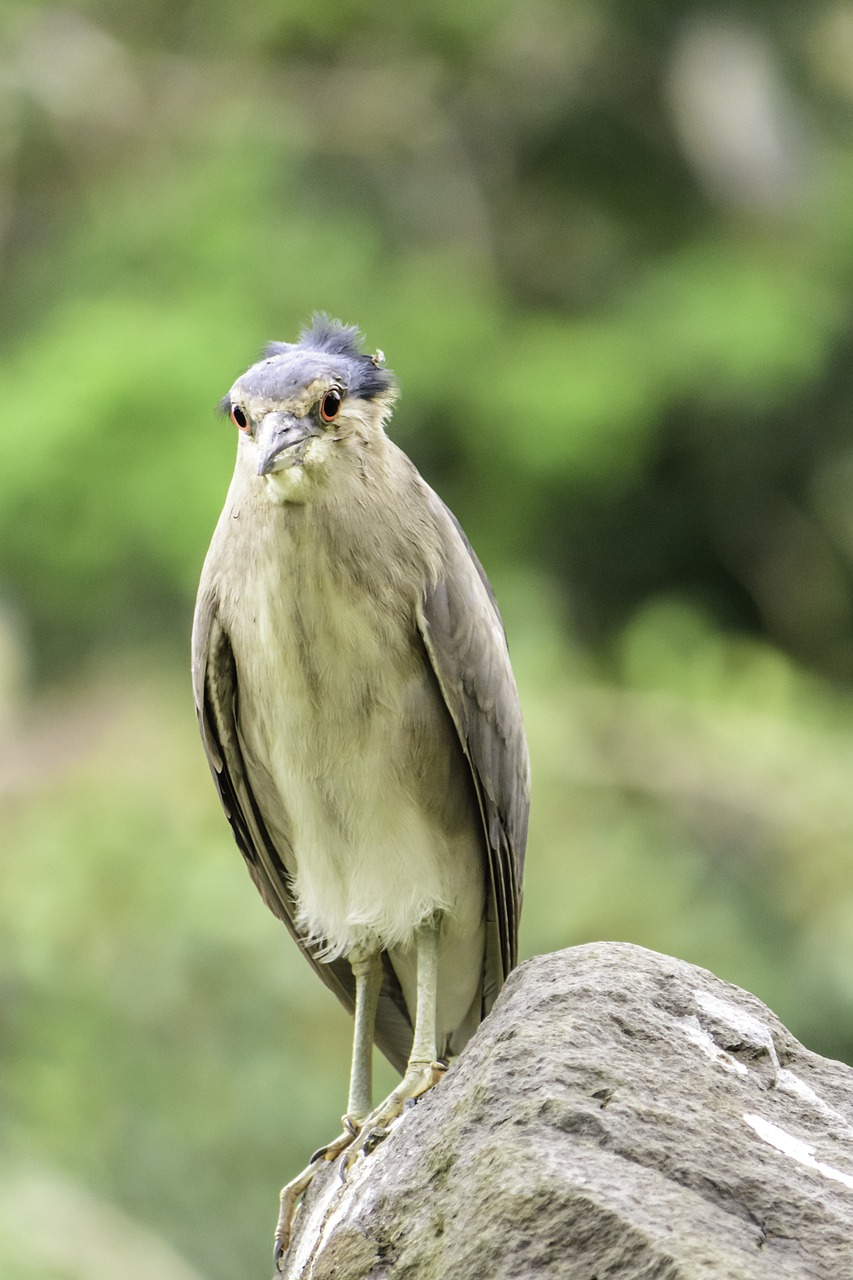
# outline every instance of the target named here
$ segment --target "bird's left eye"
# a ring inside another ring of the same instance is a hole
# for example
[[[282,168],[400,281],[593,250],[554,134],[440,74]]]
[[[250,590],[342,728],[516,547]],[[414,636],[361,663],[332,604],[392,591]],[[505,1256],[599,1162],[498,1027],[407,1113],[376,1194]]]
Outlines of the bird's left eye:
[[[238,404],[232,404],[230,416],[235,425],[243,432],[247,431],[249,426],[248,419],[242,407]]]
[[[328,391],[324,396],[320,404],[320,416],[324,422],[330,422],[336,418],[341,407],[342,401],[342,397],[341,392],[333,388]]]

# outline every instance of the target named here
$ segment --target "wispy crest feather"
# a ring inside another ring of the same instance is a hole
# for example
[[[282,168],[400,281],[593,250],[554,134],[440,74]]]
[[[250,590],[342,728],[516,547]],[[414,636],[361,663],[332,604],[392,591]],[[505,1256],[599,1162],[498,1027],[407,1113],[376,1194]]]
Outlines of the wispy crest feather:
[[[353,361],[357,371],[349,386],[350,393],[365,399],[372,399],[380,395],[391,393],[392,397],[397,393],[394,375],[375,361],[374,357],[365,353],[362,346],[364,339],[358,327],[347,325],[323,312],[318,312],[313,315],[309,324],[301,330],[297,347],[340,357]]]
[[[299,342],[301,346],[335,355],[344,355],[356,359],[367,358],[362,348],[363,336],[357,326],[346,325],[323,312],[317,312],[312,315],[310,323],[300,331]]]

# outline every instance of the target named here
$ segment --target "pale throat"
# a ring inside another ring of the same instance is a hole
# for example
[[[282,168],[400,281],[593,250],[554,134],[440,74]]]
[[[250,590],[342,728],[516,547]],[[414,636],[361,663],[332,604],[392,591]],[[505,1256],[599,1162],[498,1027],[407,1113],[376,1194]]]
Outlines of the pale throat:
[[[301,453],[301,457],[288,466],[262,477],[263,492],[267,499],[277,505],[290,504],[303,504],[309,500],[321,475],[327,465],[336,440],[328,436],[320,436],[308,440]]]
[[[280,471],[273,472],[262,478],[264,496],[275,505],[294,504],[304,504],[308,499],[313,488],[312,477],[306,476],[303,465],[297,464]]]

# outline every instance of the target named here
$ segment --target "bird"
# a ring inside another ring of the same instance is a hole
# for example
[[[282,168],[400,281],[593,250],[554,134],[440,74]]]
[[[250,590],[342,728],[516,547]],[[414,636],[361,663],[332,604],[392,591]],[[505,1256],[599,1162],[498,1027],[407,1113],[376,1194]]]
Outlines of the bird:
[[[202,741],[225,814],[261,898],[286,927],[317,974],[354,1016],[353,1052],[343,1133],[321,1149],[282,1190],[275,1243],[276,1266],[286,1254],[296,1207],[322,1159],[351,1163],[374,1148],[409,1102],[433,1087],[487,1014],[516,959],[530,796],[530,764],[520,704],[499,609],[489,579],[456,518],[385,430],[399,387],[380,350],[368,355],[359,329],[318,312],[293,342],[274,342],[233,384],[219,406],[238,430],[235,471],[202,569],[193,624],[191,678]],[[403,1077],[379,1106],[372,1104],[372,1051],[374,1042]]]

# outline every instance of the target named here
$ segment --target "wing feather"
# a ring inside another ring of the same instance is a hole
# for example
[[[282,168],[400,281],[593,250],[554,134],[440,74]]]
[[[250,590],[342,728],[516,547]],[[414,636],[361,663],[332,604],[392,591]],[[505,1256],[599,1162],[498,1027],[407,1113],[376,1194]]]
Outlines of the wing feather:
[[[482,1011],[486,1014],[517,957],[517,939],[529,808],[530,768],[521,712],[497,602],[486,574],[455,517],[430,489],[431,512],[442,535],[443,570],[437,582],[425,592],[418,620],[422,638],[469,766],[479,802],[484,831],[487,895],[487,936]]]

